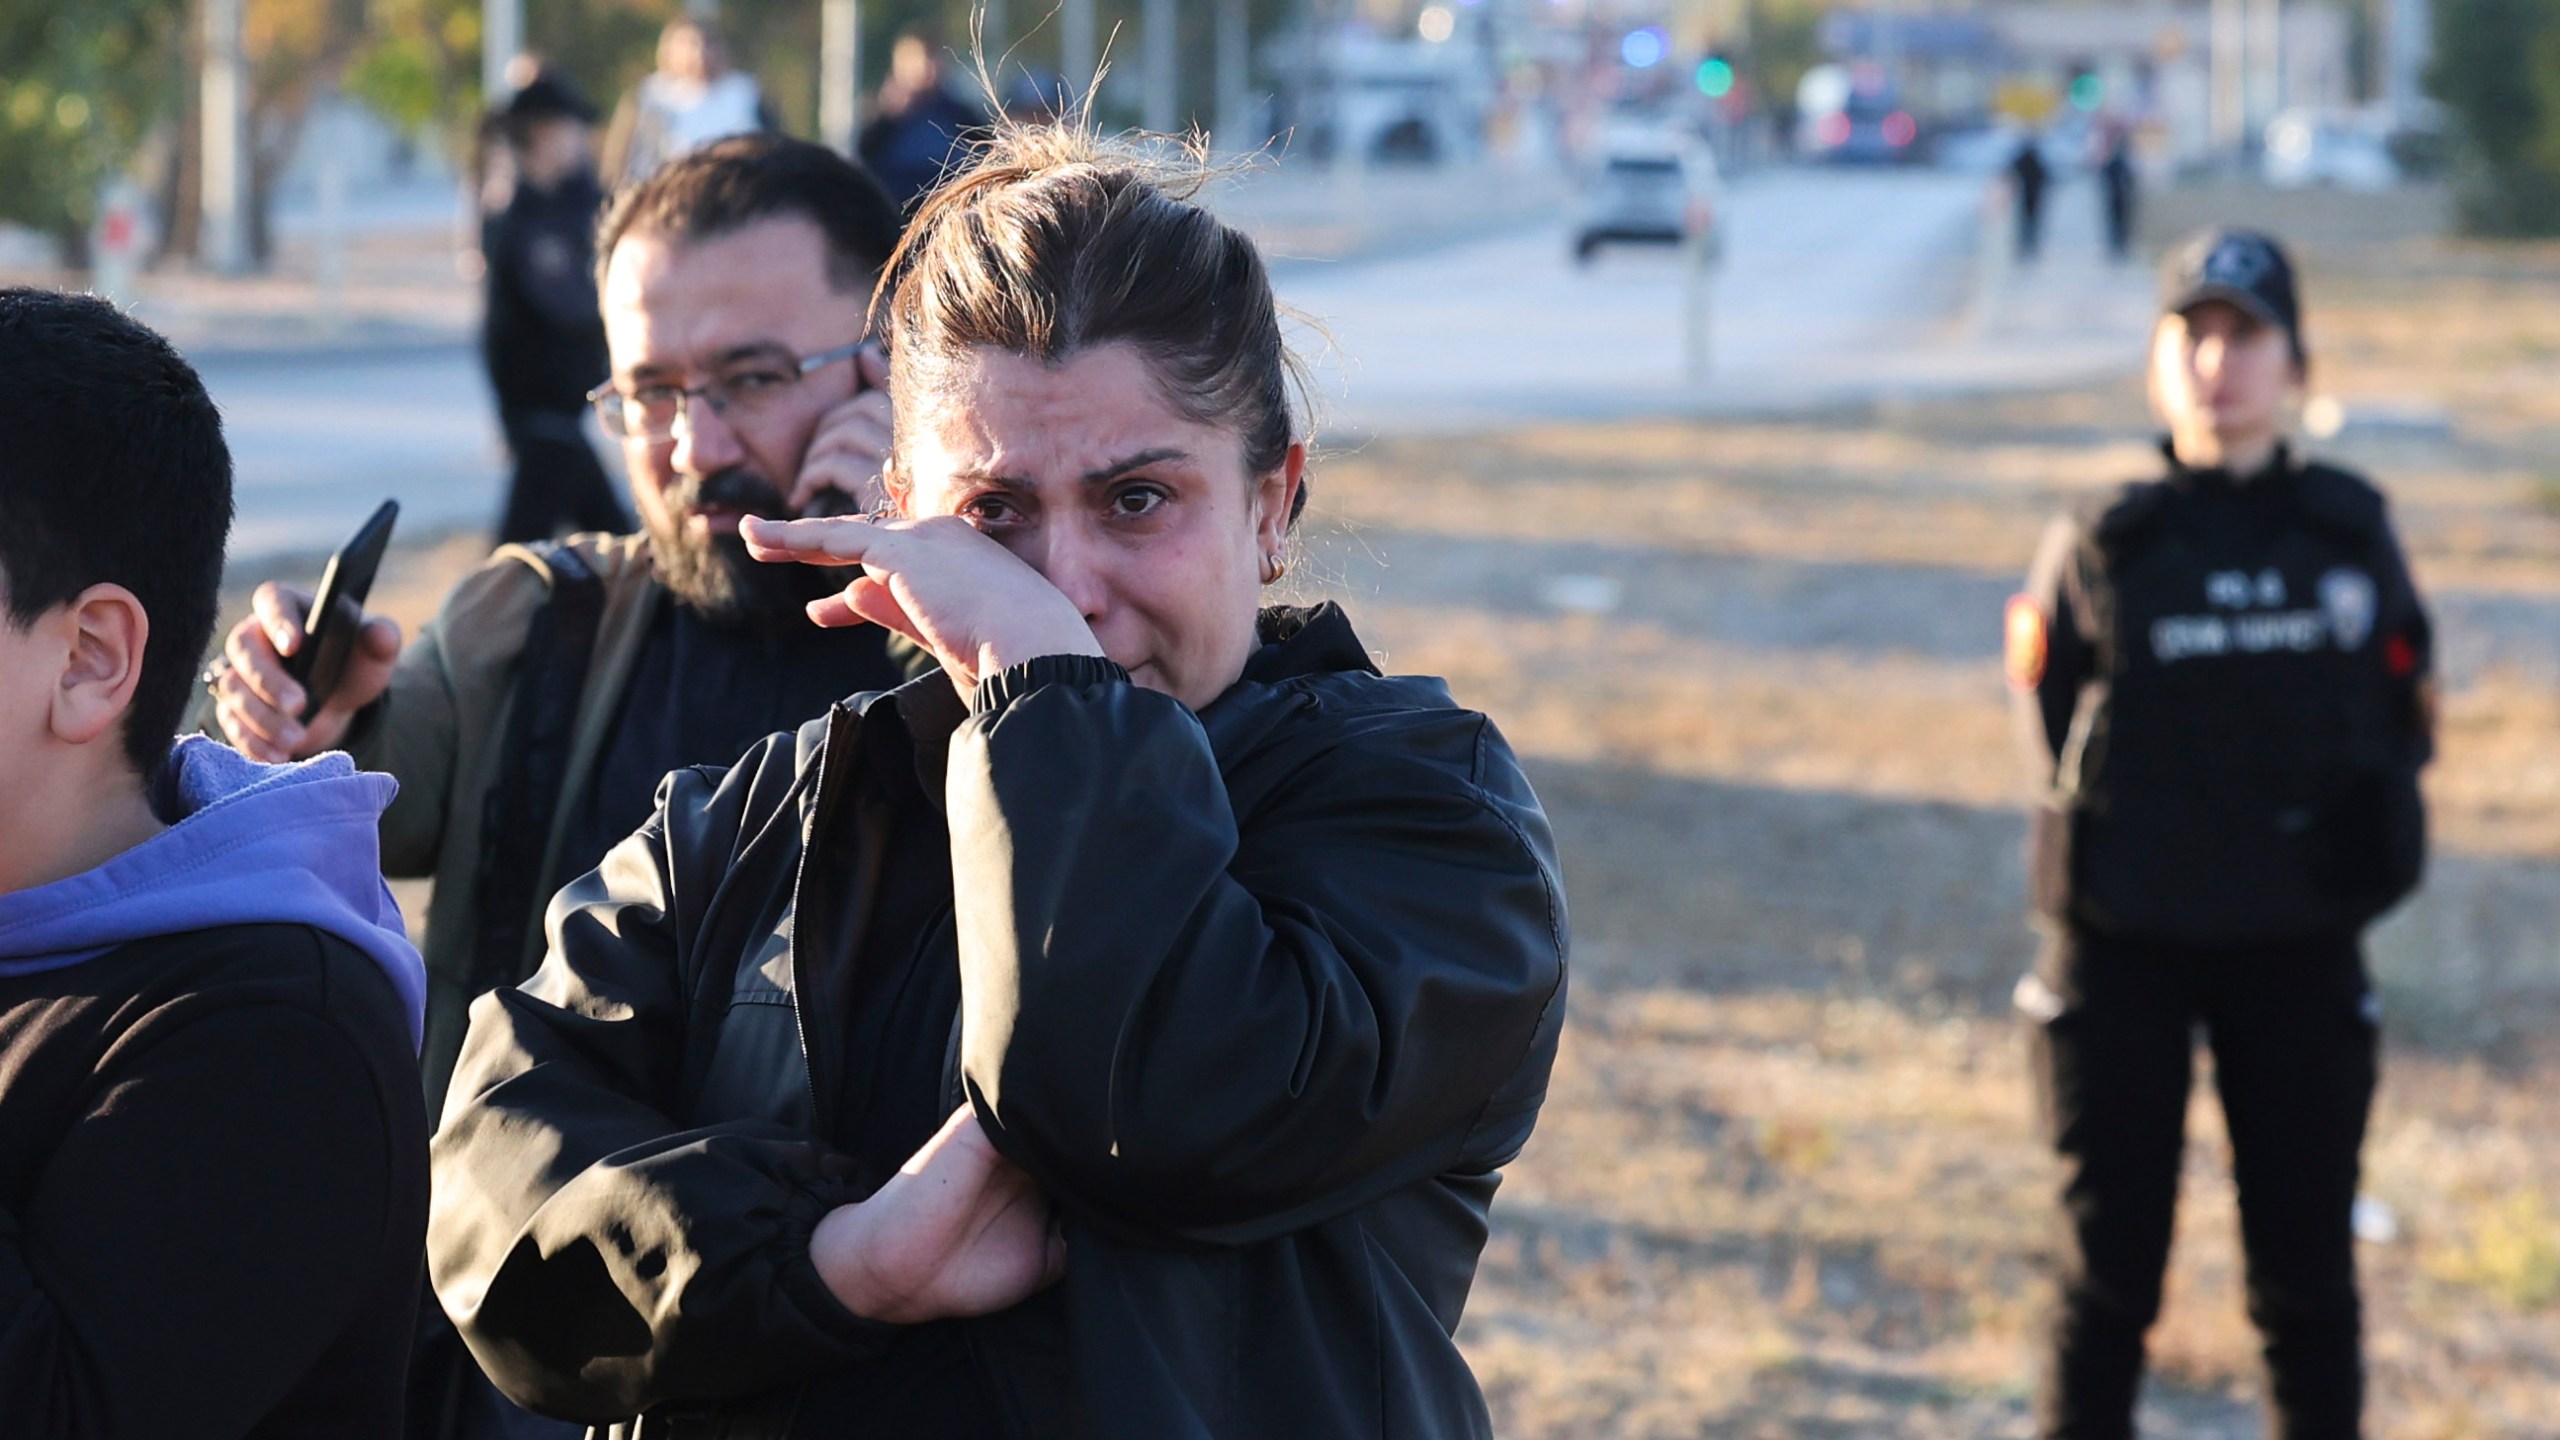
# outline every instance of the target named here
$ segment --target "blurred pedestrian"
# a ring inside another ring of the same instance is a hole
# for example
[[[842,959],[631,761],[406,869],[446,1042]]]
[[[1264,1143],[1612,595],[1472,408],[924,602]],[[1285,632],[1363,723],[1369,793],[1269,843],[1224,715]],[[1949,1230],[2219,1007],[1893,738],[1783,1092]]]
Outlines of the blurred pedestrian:
[[[670,21],[661,33],[655,67],[618,104],[604,143],[604,174],[615,191],[631,187],[674,158],[696,148],[733,135],[777,131],[780,127],[755,78],[733,68],[723,35],[710,20],[686,13]]]
[[[377,866],[375,820],[393,787],[333,756],[285,769],[257,765],[199,736],[171,744],[214,624],[232,507],[232,465],[217,412],[193,369],[164,341],[98,298],[9,288],[0,296],[0,683],[0,1216],[0,1431],[15,1440],[398,1436],[428,1204],[426,1128],[413,1061],[425,977]]]
[[[1068,130],[1017,131],[924,204],[882,310],[899,406],[889,515],[747,525],[756,554],[836,565],[849,587],[812,610],[831,625],[889,624],[937,654],[944,671],[844,705],[718,770],[672,775],[648,824],[554,903],[551,952],[534,980],[479,1003],[439,1138],[431,1275],[500,1384],[529,1403],[637,1433],[785,1436],[1064,1436],[1482,1440],[1491,1424],[1452,1332],[1478,1263],[1497,1177],[1532,1132],[1563,1020],[1566,919],[1550,829],[1507,743],[1433,678],[1381,675],[1338,607],[1266,606],[1301,506],[1306,448],[1270,280],[1252,242],[1185,200],[1200,175]]]
[[[1076,103],[1060,72],[1043,68],[1025,66],[1018,69],[1004,87],[1003,107],[1006,118],[1021,125],[1040,125],[1054,123],[1068,116]]]
[[[2362,1378],[2351,1215],[2378,1054],[2378,1010],[2360,950],[2363,929],[2415,886],[2424,858],[2419,772],[2431,754],[2430,628],[2379,492],[2352,473],[2296,455],[2283,428],[2309,364],[2293,267],[2276,242],[2248,231],[2201,235],[2172,255],[2151,355],[2151,395],[2167,432],[2159,472],[2054,525],[2007,620],[2007,667],[2041,803],[2033,813],[2029,876],[2048,942],[2017,998],[2030,1020],[2043,1113],[2065,1168],[2061,1286],[2036,1407],[2041,1436],[2130,1438],[2147,1331],[2157,1316],[2172,1232],[2196,1031],[2211,1045],[2237,1182],[2250,1314],[2264,1338],[2272,1437],[2348,1440],[2359,1434]]]
[[[2098,172],[2101,185],[2105,227],[2110,258],[2119,264],[2130,257],[2137,193],[2137,174],[2131,157],[2132,139],[2129,127],[2119,124],[2108,127],[2103,158]]]
[[[484,301],[483,354],[514,466],[496,537],[500,545],[550,539],[562,526],[572,531],[622,531],[629,520],[584,430],[585,392],[605,376],[609,365],[593,275],[592,232],[604,198],[595,178],[590,142],[594,112],[564,76],[548,70],[536,73],[492,117],[507,159],[503,203],[483,218]]]
[[[963,155],[969,137],[987,124],[988,116],[954,93],[947,83],[942,36],[937,29],[922,27],[902,33],[893,45],[890,74],[878,93],[876,114],[859,135],[857,151],[903,211],[912,211]]]
[[[2041,137],[2034,131],[2023,136],[2008,166],[2011,183],[2015,220],[2015,255],[2020,262],[2032,262],[2039,255],[2044,201],[2050,177],[2042,152]]]

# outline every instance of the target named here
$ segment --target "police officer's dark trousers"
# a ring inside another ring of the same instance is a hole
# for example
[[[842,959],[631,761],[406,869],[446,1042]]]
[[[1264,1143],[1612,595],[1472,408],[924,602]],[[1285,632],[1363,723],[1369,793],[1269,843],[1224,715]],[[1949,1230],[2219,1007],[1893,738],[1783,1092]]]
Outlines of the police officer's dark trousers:
[[[2355,934],[2284,944],[2205,949],[2098,935],[2073,926],[2053,936],[2037,966],[2042,989],[2031,1045],[2045,1124],[2065,1166],[2060,1298],[2048,1338],[2038,1403],[2039,1433],[2051,1440],[2130,1440],[2146,1332],[2158,1313],[2170,1245],[2197,1029],[2207,1037],[2231,1143],[2246,1262],[2249,1312],[2262,1337],[2270,1384],[2270,1440],[2352,1440],[2358,1433],[2362,1388],[2351,1219],[2359,1152],[2377,1074],[2377,1037],[2359,941]]]
[[[514,470],[497,536],[498,543],[523,543],[551,539],[562,522],[572,531],[625,532],[632,524],[582,428],[583,410],[563,411],[516,405],[501,405],[501,426],[514,461]]]

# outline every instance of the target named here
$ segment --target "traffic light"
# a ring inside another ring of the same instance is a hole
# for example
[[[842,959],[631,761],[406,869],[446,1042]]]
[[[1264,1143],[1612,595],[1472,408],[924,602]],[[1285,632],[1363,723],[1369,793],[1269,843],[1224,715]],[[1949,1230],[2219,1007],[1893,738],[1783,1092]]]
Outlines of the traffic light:
[[[1702,95],[1712,99],[1722,99],[1732,91],[1735,81],[1735,69],[1731,61],[1721,54],[1710,54],[1698,64],[1695,79],[1696,87]]]
[[[2105,97],[2105,83],[2100,75],[2086,68],[2078,68],[2071,78],[2068,87],[2068,101],[2074,108],[2084,113],[2091,113],[2100,109]]]

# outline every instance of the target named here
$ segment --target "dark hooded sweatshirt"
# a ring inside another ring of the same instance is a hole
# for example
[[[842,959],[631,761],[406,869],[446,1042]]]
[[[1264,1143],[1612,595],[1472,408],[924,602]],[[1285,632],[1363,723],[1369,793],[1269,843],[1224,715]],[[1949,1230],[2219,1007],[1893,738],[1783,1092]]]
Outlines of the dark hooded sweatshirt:
[[[424,975],[379,873],[375,826],[394,785],[333,755],[283,768],[258,765],[200,737],[182,741],[153,799],[169,830],[84,874],[0,897],[0,1434],[15,1440],[267,1440],[397,1436],[407,1354],[420,1300],[426,1199],[425,1130],[415,1065]]]

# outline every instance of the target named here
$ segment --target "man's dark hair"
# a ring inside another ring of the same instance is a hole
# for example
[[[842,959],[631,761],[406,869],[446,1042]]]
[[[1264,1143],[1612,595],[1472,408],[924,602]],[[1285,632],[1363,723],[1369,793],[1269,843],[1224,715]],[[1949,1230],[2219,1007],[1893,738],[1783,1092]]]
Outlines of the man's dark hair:
[[[118,584],[135,595],[148,617],[149,632],[123,734],[126,754],[141,777],[154,775],[170,750],[215,622],[226,544],[233,513],[232,466],[218,412],[193,368],[160,336],[98,297],[10,286],[0,289],[0,469],[0,571],[10,625],[21,629],[98,583]]]
[[[902,231],[899,212],[871,172],[824,146],[767,133],[729,138],[684,154],[617,195],[600,221],[595,250],[600,289],[615,246],[626,234],[650,232],[685,244],[715,238],[767,219],[796,216],[817,225],[827,245],[829,282],[842,292],[868,285],[896,249]]]

